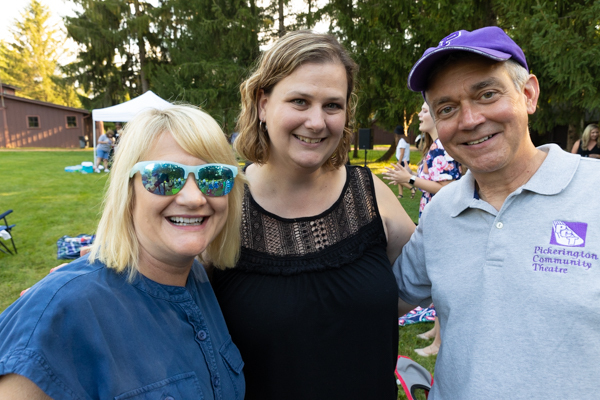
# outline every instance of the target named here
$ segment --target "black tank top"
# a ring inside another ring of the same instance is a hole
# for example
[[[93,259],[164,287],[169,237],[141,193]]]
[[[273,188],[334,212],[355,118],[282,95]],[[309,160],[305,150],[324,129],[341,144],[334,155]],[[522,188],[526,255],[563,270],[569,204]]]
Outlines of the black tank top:
[[[577,154],[578,154],[583,157],[589,157],[590,154],[593,154],[600,155],[600,149],[597,144],[590,150],[588,150],[582,147],[582,143],[580,140],[580,145],[578,149]]]
[[[253,199],[247,187],[243,204],[242,243],[241,257],[236,268],[214,272],[213,285],[234,342],[239,348],[245,363],[244,371],[247,385],[246,400],[332,400],[397,399],[397,390],[394,373],[398,349],[398,322],[397,305],[398,291],[386,252],[387,243],[382,221],[378,211],[371,172],[363,167],[347,166],[346,184],[337,202],[329,209],[315,217],[284,219],[261,208]]]

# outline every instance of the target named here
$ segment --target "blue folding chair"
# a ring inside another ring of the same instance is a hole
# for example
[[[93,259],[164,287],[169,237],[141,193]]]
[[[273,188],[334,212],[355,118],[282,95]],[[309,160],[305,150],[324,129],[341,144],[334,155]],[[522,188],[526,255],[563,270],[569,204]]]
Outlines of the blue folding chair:
[[[0,225],[0,232],[5,231],[9,234],[13,249],[14,253],[5,245],[3,240],[0,240],[0,245],[3,247],[0,247],[0,251],[4,252],[4,253],[13,255],[17,253],[17,249],[15,244],[13,238],[11,231],[15,226],[15,224],[9,225],[7,221],[6,216],[13,212],[12,209],[0,214],[0,221],[3,220],[4,225]]]

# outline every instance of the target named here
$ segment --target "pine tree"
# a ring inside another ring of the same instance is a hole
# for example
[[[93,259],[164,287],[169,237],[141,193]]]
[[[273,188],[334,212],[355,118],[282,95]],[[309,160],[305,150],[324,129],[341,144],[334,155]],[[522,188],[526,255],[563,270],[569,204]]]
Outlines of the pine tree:
[[[90,101],[85,105],[89,108],[105,107],[126,101],[143,93],[149,89],[148,64],[160,56],[159,40],[151,27],[154,20],[154,6],[148,2],[137,0],[71,0],[82,8],[84,12],[76,12],[76,17],[66,17],[65,23],[69,36],[80,45],[81,49],[78,54],[78,60],[67,66],[70,75],[78,81],[91,96]]]
[[[249,2],[238,0],[167,0],[158,12],[167,14],[168,18],[162,17],[161,36],[165,45],[164,55],[169,61],[154,64],[151,69],[152,74],[151,87],[163,98],[191,103],[202,107],[221,123],[226,133],[232,132],[240,109],[239,86],[246,77],[251,66],[259,55],[260,11],[253,0]]]
[[[420,95],[412,92],[407,87],[407,79],[410,69],[428,47],[436,46],[440,39],[457,30],[463,29],[470,30],[486,25],[496,25],[496,19],[491,0],[445,0],[433,1],[379,0],[375,3],[367,0],[332,0],[325,8],[334,25],[333,31],[337,34],[360,67],[358,83],[359,105],[357,109],[357,127],[369,127],[373,121],[390,132],[396,125],[403,125],[406,131],[411,124],[416,128],[416,116],[424,99]],[[393,142],[389,151],[381,157],[379,161],[389,160],[396,150]]]
[[[81,104],[72,83],[64,78],[58,62],[63,50],[61,43],[61,34],[58,28],[49,25],[50,12],[37,0],[31,0],[20,17],[15,21],[11,31],[13,39],[7,43],[0,43],[0,76],[3,82],[20,87],[19,96],[80,108]]]
[[[591,0],[577,0],[546,2],[530,0],[507,0],[502,2],[498,1],[496,8],[503,26],[510,27],[509,33],[524,50],[530,71],[537,76],[540,83],[540,97],[537,110],[530,120],[531,128],[539,132],[547,132],[557,125],[569,125],[570,136],[566,145],[569,151],[583,129],[585,123],[598,122],[600,107],[600,28],[600,2]]]

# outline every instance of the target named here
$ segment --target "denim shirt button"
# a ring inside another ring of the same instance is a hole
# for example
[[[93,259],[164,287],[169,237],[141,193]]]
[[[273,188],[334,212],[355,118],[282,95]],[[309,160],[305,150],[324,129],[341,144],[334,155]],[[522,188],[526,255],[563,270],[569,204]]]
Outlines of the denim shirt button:
[[[202,330],[198,332],[197,337],[199,340],[204,341],[207,337],[208,336],[206,332],[207,331]]]
[[[216,386],[214,387],[219,386],[220,382],[220,380],[218,376],[215,376],[213,379],[213,385]]]

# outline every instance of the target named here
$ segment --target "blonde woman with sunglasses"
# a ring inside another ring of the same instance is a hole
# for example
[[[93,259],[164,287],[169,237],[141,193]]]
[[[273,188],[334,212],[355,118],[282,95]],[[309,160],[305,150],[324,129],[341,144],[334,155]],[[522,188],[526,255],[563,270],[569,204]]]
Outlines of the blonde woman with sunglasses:
[[[0,398],[5,399],[209,399],[244,399],[245,387],[240,353],[232,342],[204,268],[194,257],[201,254],[218,268],[233,267],[238,259],[241,206],[244,181],[227,140],[216,122],[204,112],[190,106],[174,106],[165,110],[147,110],[127,124],[110,177],[96,240],[90,253],[44,278],[0,315]]]

